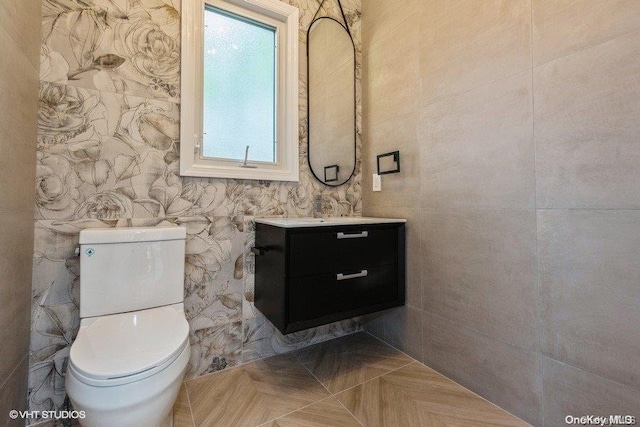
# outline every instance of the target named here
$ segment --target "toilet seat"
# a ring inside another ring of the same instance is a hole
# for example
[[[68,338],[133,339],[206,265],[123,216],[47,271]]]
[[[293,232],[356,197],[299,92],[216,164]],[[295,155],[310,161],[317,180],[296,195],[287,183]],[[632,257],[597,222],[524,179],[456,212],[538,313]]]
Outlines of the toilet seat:
[[[79,333],[71,348],[69,362],[69,368],[80,381],[89,385],[104,387],[126,384],[146,378],[164,369],[176,360],[188,344],[189,327],[183,313],[171,307],[160,307],[135,312],[123,313],[90,319],[87,325],[82,325]]]

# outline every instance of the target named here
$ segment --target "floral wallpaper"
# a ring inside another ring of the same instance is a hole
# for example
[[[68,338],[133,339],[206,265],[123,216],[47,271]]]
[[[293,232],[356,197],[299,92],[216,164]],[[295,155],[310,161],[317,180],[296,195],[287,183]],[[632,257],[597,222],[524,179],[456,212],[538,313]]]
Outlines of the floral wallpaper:
[[[79,264],[74,254],[81,228],[147,226],[174,224],[187,227],[185,286],[185,310],[190,326],[191,356],[187,376],[191,378],[263,357],[287,351],[359,329],[358,318],[282,337],[253,306],[254,260],[249,250],[254,240],[254,216],[312,216],[314,196],[323,194],[323,213],[332,216],[356,216],[361,214],[360,135],[360,0],[342,1],[357,48],[358,104],[357,173],[350,182],[340,187],[326,187],[312,178],[307,161],[306,66],[300,69],[300,183],[289,183],[179,177],[180,29],[180,0],[43,0],[43,13],[36,195],[35,241],[29,391],[30,410],[53,410],[67,406],[64,380],[70,346],[79,328]],[[304,61],[306,31],[320,4],[315,0],[287,0],[300,9],[300,55]],[[322,14],[341,17],[335,0],[326,0]]]

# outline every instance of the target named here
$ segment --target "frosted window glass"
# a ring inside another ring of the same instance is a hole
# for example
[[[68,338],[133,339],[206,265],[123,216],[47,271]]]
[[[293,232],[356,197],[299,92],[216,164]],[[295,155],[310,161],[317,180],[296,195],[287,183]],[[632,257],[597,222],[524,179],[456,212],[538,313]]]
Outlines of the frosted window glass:
[[[210,157],[243,160],[246,146],[250,146],[248,159],[252,161],[275,162],[276,158],[276,115],[276,29],[211,7],[205,7],[204,47],[203,156]]]

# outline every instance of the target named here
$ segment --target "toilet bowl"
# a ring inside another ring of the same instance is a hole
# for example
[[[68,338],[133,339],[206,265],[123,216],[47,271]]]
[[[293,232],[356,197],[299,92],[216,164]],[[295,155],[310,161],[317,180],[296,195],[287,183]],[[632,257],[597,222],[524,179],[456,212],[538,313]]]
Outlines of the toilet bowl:
[[[180,307],[161,307],[141,311],[97,317],[82,325],[78,336],[71,349],[66,379],[66,387],[76,411],[84,411],[86,417],[80,421],[83,426],[90,427],[115,426],[123,427],[156,426],[171,426],[172,407],[177,397],[190,355],[188,336],[188,324]]]
[[[80,234],[80,330],[71,347],[65,381],[68,396],[75,410],[85,416],[78,420],[83,427],[172,427],[172,409],[180,389],[190,356],[189,326],[184,313],[184,260],[186,231],[184,227],[155,227],[116,229],[82,230]]]

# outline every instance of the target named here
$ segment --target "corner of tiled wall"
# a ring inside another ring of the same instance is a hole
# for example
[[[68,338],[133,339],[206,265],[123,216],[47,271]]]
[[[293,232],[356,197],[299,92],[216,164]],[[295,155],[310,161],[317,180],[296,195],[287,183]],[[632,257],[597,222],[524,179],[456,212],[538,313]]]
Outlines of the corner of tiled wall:
[[[2,335],[0,349],[0,424],[7,426],[25,425],[23,420],[10,418],[10,410],[25,410],[27,405],[26,394],[27,390],[31,269],[33,241],[33,204],[36,161],[35,156],[36,123],[38,106],[38,60],[40,25],[40,0],[26,0],[18,2],[0,2],[0,50],[2,58],[0,63],[0,126],[2,133],[0,140],[0,260],[0,328]]]

